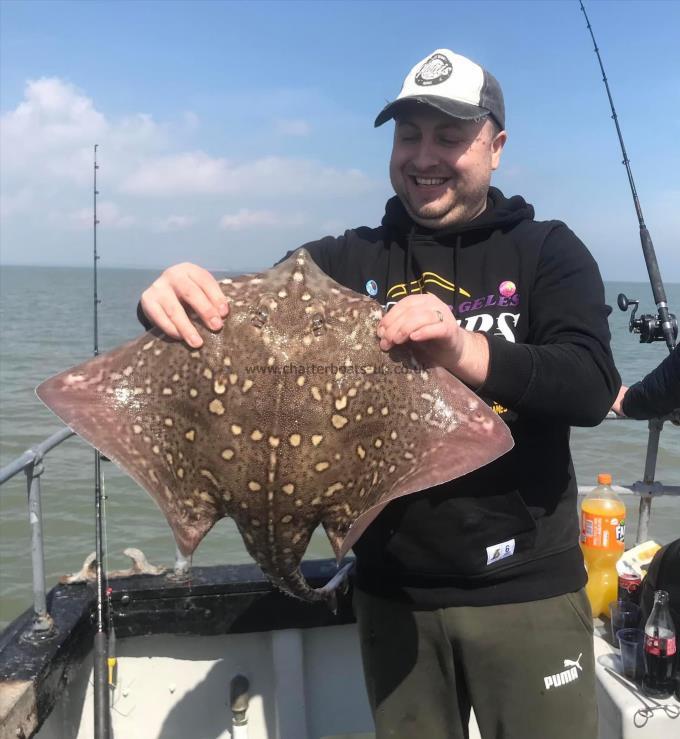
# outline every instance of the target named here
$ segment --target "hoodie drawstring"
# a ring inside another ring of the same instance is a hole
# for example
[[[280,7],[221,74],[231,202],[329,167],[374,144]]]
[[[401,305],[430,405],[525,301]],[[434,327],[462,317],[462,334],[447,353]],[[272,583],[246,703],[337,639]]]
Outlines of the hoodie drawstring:
[[[462,236],[459,234],[456,239],[453,250],[453,277],[452,281],[454,286],[453,305],[453,309],[454,319],[456,316],[457,304],[460,291],[458,281],[458,257],[459,249],[461,246]]]
[[[407,235],[407,245],[405,255],[405,266],[404,270],[406,293],[411,294],[414,275],[412,263],[412,255],[413,239],[415,232],[415,227],[412,227]]]

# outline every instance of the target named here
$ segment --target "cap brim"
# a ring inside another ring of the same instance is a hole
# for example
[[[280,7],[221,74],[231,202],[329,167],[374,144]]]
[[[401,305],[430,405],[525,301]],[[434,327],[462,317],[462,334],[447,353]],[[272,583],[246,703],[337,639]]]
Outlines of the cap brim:
[[[399,112],[410,104],[416,103],[426,105],[452,117],[463,120],[474,120],[491,115],[489,110],[472,104],[452,100],[444,97],[431,95],[411,96],[398,99],[388,104],[379,114],[375,120],[374,127],[378,127],[387,121],[397,116]]]

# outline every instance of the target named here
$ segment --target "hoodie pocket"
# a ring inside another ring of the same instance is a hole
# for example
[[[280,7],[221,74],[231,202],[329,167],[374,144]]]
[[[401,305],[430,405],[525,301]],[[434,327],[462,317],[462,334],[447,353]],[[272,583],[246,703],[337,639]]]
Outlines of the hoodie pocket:
[[[505,494],[485,497],[448,498],[429,510],[411,510],[402,520],[389,545],[390,555],[400,561],[401,568],[415,575],[450,578],[455,577],[471,578],[492,576],[496,572],[524,561],[533,549],[536,538],[536,522],[518,492],[512,491]]]

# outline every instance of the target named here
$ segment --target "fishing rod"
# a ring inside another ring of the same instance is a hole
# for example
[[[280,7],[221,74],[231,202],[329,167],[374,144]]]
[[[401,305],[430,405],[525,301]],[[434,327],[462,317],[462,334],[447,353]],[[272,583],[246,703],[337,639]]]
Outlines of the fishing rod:
[[[649,343],[664,339],[670,353],[674,348],[678,330],[675,316],[669,313],[667,299],[652,240],[645,223],[630,164],[623,139],[621,129],[599,49],[587,14],[582,0],[579,0],[581,11],[583,12],[588,30],[592,39],[606,90],[623,158],[622,162],[626,170],[638,221],[642,248],[654,299],[657,307],[657,315],[643,315],[636,319],[635,314],[639,305],[639,300],[629,300],[622,292],[618,297],[619,308],[624,311],[633,306],[629,324],[630,332],[640,334],[640,343]]]
[[[110,739],[110,707],[108,677],[108,640],[104,617],[105,597],[105,576],[103,568],[103,529],[101,457],[99,450],[94,451],[95,503],[96,593],[96,628],[93,647],[94,671],[94,705],[95,739]],[[93,353],[95,357],[99,355],[98,336],[98,307],[101,302],[98,296],[98,282],[97,265],[99,258],[97,251],[97,227],[99,223],[97,216],[97,198],[99,194],[97,187],[97,172],[99,168],[97,161],[98,144],[94,144],[93,205],[93,284],[94,344]]]

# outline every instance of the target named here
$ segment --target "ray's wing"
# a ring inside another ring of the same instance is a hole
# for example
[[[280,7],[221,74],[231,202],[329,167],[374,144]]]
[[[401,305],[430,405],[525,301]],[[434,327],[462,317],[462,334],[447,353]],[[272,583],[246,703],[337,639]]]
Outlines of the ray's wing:
[[[155,331],[46,380],[36,390],[38,397],[65,423],[89,443],[117,464],[151,495],[165,515],[183,554],[190,554],[216,521],[227,513],[227,507],[214,472],[202,457],[190,450],[195,446],[198,450],[200,436],[208,433],[204,414],[198,411],[195,400],[202,383],[209,382],[203,374],[212,371],[183,345],[170,341]]]
[[[514,443],[508,427],[481,399],[447,371],[437,368],[414,371],[414,379],[395,392],[402,399],[396,424],[386,433],[380,449],[376,450],[374,441],[369,465],[375,462],[370,479],[364,478],[371,486],[366,506],[357,511],[353,521],[344,520],[338,529],[344,532],[337,555],[342,558],[387,504],[394,499],[440,485],[467,474],[493,461],[513,448]],[[384,474],[391,472],[388,480]]]
[[[304,514],[316,508],[338,559],[343,557],[367,527],[391,500],[445,483],[487,464],[511,449],[514,443],[507,426],[486,404],[460,381],[440,367],[424,370],[408,348],[399,348],[386,355],[378,350],[372,327],[362,339],[360,365],[374,369],[371,374],[339,378],[313,387],[304,407],[297,410],[297,417],[304,417],[308,437],[319,440],[317,449],[309,451],[304,464],[293,473],[301,488],[306,490]]]

